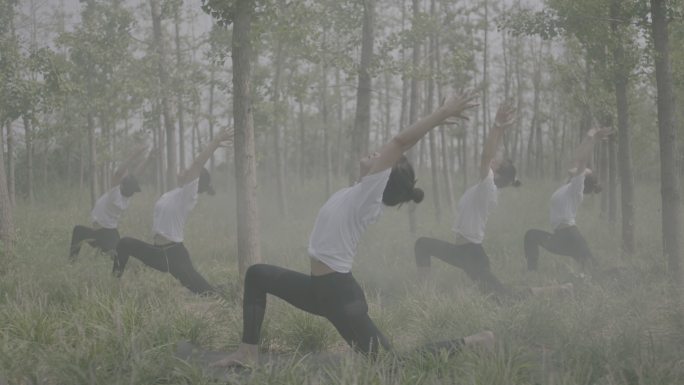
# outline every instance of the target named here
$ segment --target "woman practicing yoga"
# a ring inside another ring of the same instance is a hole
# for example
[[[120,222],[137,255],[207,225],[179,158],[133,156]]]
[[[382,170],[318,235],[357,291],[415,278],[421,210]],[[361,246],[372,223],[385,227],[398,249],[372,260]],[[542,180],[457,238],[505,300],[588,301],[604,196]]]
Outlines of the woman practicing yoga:
[[[552,253],[571,257],[579,263],[583,270],[590,269],[595,266],[595,259],[584,238],[578,229],[575,222],[577,211],[583,199],[583,195],[600,192],[601,188],[591,170],[586,168],[591,156],[596,142],[604,138],[612,132],[609,128],[593,128],[588,131],[584,139],[576,151],[573,167],[570,171],[571,176],[566,184],[557,189],[552,195],[550,201],[550,220],[553,233],[535,229],[528,230],[524,237],[524,249],[528,270],[533,271],[538,268],[539,246],[540,246]]]
[[[511,185],[517,186],[521,183],[515,179],[516,169],[510,160],[499,160],[495,159],[500,140],[507,128],[514,123],[515,109],[504,103],[499,108],[496,115],[495,122],[484,143],[479,172],[480,182],[466,190],[457,205],[457,215],[453,227],[456,237],[454,243],[432,238],[422,237],[417,240],[414,247],[416,263],[421,280],[428,280],[432,256],[464,270],[469,277],[477,282],[483,291],[501,296],[508,296],[508,291],[491,271],[489,259],[482,246],[487,218],[490,210],[497,205],[498,189]]]
[[[382,213],[383,205],[394,206],[410,201],[419,202],[423,199],[423,190],[414,187],[416,181],[413,168],[402,154],[409,149],[430,130],[450,117],[458,116],[474,106],[475,95],[470,93],[449,97],[439,109],[400,132],[376,152],[360,160],[360,178],[358,183],[334,193],[320,209],[310,236],[308,251],[310,256],[311,272],[307,274],[265,264],[252,265],[246,272],[243,302],[243,327],[242,342],[236,351],[221,361],[215,362],[214,366],[227,366],[248,364],[257,361],[260,332],[266,306],[267,293],[276,296],[304,311],[324,317],[330,321],[349,345],[358,352],[375,354],[380,346],[391,350],[390,344],[368,316],[368,308],[364,293],[352,275],[351,269],[357,246],[368,225],[376,222]],[[485,332],[439,345],[454,350],[460,346],[478,343],[493,343],[493,333]]]
[[[73,228],[71,240],[69,258],[71,262],[75,261],[80,251],[82,244],[86,242],[100,251],[113,257],[120,238],[118,230],[118,223],[123,213],[128,207],[130,198],[134,193],[142,191],[138,183],[138,178],[144,169],[146,162],[143,157],[143,153],[147,150],[147,146],[139,146],[117,169],[112,176],[110,183],[111,188],[97,200],[91,212],[92,227],[78,225]]]
[[[154,233],[153,244],[147,243],[137,239],[125,237],[120,240],[116,249],[117,253],[113,267],[113,275],[121,278],[130,255],[137,258],[146,265],[163,272],[169,272],[187,288],[193,292],[199,294],[212,293],[214,289],[194,268],[188,252],[183,243],[184,235],[184,228],[187,217],[197,203],[198,194],[203,193],[214,194],[209,172],[203,166],[218,147],[225,146],[232,137],[232,130],[224,130],[217,135],[197,157],[186,171],[178,176],[178,186],[162,195],[157,201],[154,208],[152,229]]]

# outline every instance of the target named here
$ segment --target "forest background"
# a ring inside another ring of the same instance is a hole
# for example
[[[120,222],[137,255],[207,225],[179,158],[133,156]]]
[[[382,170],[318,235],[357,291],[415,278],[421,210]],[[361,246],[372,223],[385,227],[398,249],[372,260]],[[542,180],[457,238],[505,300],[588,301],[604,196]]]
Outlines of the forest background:
[[[172,358],[173,342],[183,339],[226,350],[239,342],[241,274],[257,260],[306,271],[306,240],[318,208],[333,191],[354,181],[359,157],[438,105],[442,96],[465,87],[480,89],[480,107],[467,121],[438,127],[410,153],[427,198],[422,204],[388,212],[361,246],[356,274],[369,293],[372,314],[399,346],[406,347],[447,334],[457,336],[490,327],[500,338],[499,350],[485,357],[465,353],[454,360],[415,361],[398,372],[387,370],[393,365],[351,358],[335,370],[317,371],[294,364],[280,372],[258,371],[243,380],[280,382],[438,383],[446,379],[468,383],[676,383],[684,378],[681,356],[684,324],[681,314],[681,203],[684,157],[681,102],[684,98],[684,51],[681,1],[635,0],[524,1],[470,0],[218,1],[77,1],[0,0],[0,118],[3,148],[0,171],[1,315],[0,378],[13,383],[192,383],[210,382],[198,369]],[[217,154],[208,165],[217,179],[218,196],[202,200],[188,222],[187,243],[196,266],[213,282],[227,284],[225,302],[192,297],[168,277],[135,266],[120,283],[109,277],[109,259],[85,256],[75,266],[65,263],[71,226],[86,222],[93,202],[106,189],[115,167],[143,140],[156,149],[156,158],[121,225],[121,234],[147,238],[154,199],[175,184],[175,178],[221,127],[235,128],[234,148]],[[419,287],[414,279],[412,242],[423,234],[448,240],[457,197],[475,180],[482,143],[499,103],[512,99],[519,111],[516,123],[505,137],[501,155],[515,160],[523,187],[502,193],[501,204],[491,218],[485,245],[497,274],[514,287],[573,281],[579,292],[568,302],[550,298],[500,305],[479,295],[468,278],[451,268],[439,271],[435,287]],[[521,238],[527,228],[547,228],[547,204],[550,194],[565,178],[571,155],[584,132],[593,126],[614,126],[617,134],[597,147],[592,164],[605,191],[585,202],[579,223],[604,267],[618,274],[604,280],[586,278],[569,260],[549,256],[539,273],[525,273]],[[342,349],[330,325],[274,302],[263,348],[287,353]]]

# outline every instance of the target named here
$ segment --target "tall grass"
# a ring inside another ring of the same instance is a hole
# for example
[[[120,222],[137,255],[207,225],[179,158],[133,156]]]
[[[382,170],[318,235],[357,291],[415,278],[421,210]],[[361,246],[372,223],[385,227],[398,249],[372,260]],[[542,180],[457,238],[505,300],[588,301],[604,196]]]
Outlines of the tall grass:
[[[579,215],[580,227],[604,269],[619,267],[614,275],[603,279],[582,276],[571,259],[542,252],[539,272],[526,273],[521,239],[528,227],[547,229],[547,202],[555,184],[530,182],[523,189],[506,189],[501,193],[499,206],[491,215],[484,245],[496,274],[514,288],[572,281],[577,289],[573,298],[537,297],[500,304],[481,294],[463,272],[439,261],[433,261],[434,279],[430,286],[417,283],[412,245],[418,235],[451,240],[451,217],[436,223],[431,204],[424,203],[417,209],[419,228],[416,236],[409,235],[406,210],[387,209],[381,221],[369,229],[360,246],[353,273],[366,290],[371,316],[401,352],[408,352],[424,342],[461,337],[487,328],[495,332],[499,341],[494,352],[464,351],[455,356],[410,354],[406,360],[385,354],[374,362],[351,352],[327,320],[303,313],[275,298],[269,297],[261,349],[289,357],[231,377],[231,382],[251,384],[641,384],[684,384],[684,333],[677,322],[681,309],[670,306],[665,264],[660,251],[660,226],[656,190],[639,185],[637,199],[637,254],[621,257],[618,227],[598,217],[599,198],[586,199]],[[161,274],[132,259],[122,280],[111,278],[111,260],[85,245],[76,264],[66,262],[71,226],[88,221],[87,194],[61,187],[30,207],[20,202],[16,215],[18,242],[12,273],[0,279],[0,381],[17,384],[215,384],[210,373],[173,357],[175,341],[189,340],[211,349],[233,350],[240,341],[242,323],[241,287],[236,270],[235,208],[233,189],[224,187],[215,197],[201,197],[186,226],[186,244],[196,267],[210,282],[224,285],[225,299],[203,298],[191,294],[168,274]],[[313,181],[289,192],[291,206],[289,217],[280,216],[269,188],[262,189],[260,217],[263,261],[306,272],[307,268],[306,244],[317,210],[326,198]],[[135,197],[119,228],[122,234],[149,240],[154,193],[147,191]],[[324,364],[303,356],[323,352],[334,354],[335,359]]]

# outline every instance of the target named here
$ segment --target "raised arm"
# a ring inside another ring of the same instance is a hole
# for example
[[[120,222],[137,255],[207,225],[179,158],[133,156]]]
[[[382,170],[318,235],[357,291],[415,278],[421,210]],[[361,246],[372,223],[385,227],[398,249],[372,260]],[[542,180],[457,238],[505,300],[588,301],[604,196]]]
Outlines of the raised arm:
[[[207,145],[194,160],[190,167],[178,176],[178,185],[182,186],[199,177],[202,169],[204,165],[218,147],[226,146],[232,141],[233,133],[232,127],[221,131],[216,135],[212,141],[207,144]]]
[[[494,124],[485,140],[481,157],[480,172],[480,179],[484,179],[489,173],[492,161],[496,156],[499,144],[506,129],[514,123],[515,119],[515,108],[507,102],[503,102],[498,108]]]
[[[138,159],[147,149],[147,145],[145,144],[137,147],[129,156],[115,171],[110,181],[110,186],[116,186],[120,184],[122,180],[129,170],[135,163]]]
[[[378,155],[369,169],[368,174],[373,174],[392,167],[397,162],[404,152],[408,150],[414,145],[428,132],[433,128],[442,123],[448,118],[453,117],[465,118],[462,114],[466,111],[478,105],[475,101],[478,95],[473,92],[466,92],[448,97],[440,107],[429,115],[420,119],[410,126],[402,130],[379,149]]]
[[[590,161],[596,141],[603,139],[612,133],[612,129],[609,127],[605,127],[601,128],[593,128],[588,130],[584,138],[575,151],[573,166],[570,171],[573,176],[578,175],[584,171]]]

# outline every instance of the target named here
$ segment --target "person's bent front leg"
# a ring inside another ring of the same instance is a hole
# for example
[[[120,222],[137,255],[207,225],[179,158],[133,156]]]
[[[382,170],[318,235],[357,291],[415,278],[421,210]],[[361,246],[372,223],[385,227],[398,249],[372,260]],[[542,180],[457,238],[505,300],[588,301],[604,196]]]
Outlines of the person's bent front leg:
[[[539,251],[540,246],[544,245],[551,236],[551,234],[542,230],[530,229],[524,234],[524,250],[527,263],[527,267],[528,271],[536,271],[538,267]]]
[[[116,277],[121,277],[123,273],[129,257],[132,256],[139,258],[147,254],[153,254],[158,253],[154,245],[149,244],[140,240],[128,237],[123,237],[118,243],[116,249],[116,255],[114,259],[112,274]]]
[[[69,259],[74,262],[80,252],[82,243],[87,240],[95,239],[94,231],[93,229],[85,226],[80,225],[76,225],[72,231],[72,235],[70,244],[70,248]]]

